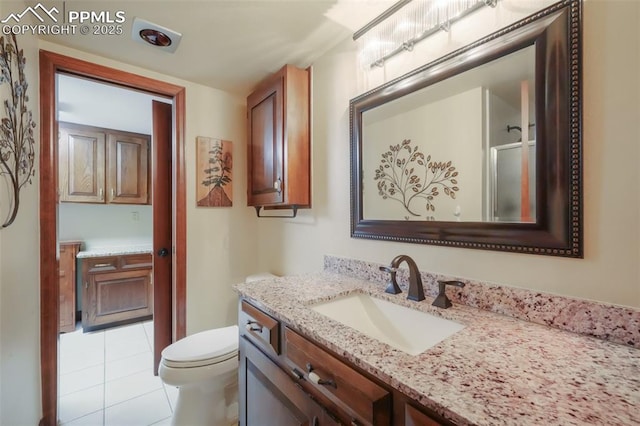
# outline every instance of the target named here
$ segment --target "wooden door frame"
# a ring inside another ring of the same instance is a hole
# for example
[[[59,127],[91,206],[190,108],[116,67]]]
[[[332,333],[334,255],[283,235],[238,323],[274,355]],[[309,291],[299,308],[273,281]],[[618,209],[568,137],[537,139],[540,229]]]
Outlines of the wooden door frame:
[[[40,207],[40,355],[41,359],[42,417],[40,426],[57,426],[59,295],[57,253],[57,209],[58,175],[55,73],[62,72],[149,93],[172,98],[174,113],[174,140],[172,146],[173,167],[172,192],[172,239],[174,246],[172,265],[173,302],[172,306],[173,338],[180,339],[186,335],[186,188],[185,153],[185,88],[168,83],[47,51],[40,49],[39,58],[40,84]]]

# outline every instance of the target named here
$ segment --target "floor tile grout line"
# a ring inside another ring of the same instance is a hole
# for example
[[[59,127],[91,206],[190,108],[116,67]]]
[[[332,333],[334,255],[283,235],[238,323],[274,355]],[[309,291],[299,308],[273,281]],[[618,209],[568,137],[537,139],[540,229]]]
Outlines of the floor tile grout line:
[[[129,402],[138,398],[149,395],[150,394],[164,389],[160,388],[157,388],[137,395],[122,401],[104,407],[104,411],[106,412],[106,410],[117,406],[124,403]],[[167,400],[170,409],[172,407],[171,406]]]
[[[171,416],[167,417],[163,419],[161,419],[147,426],[152,426],[160,424],[161,422],[165,422],[166,420],[170,420],[171,418]]]
[[[64,394],[60,393],[59,397],[61,398],[76,394],[77,393],[89,390],[90,389],[103,385],[104,381],[104,378],[100,383],[96,383],[90,386],[83,387],[75,390],[73,392],[69,392]]]
[[[163,390],[168,403],[170,408],[171,413],[173,414],[174,410],[174,408],[170,398],[167,391],[167,386],[163,381],[162,386]]]
[[[147,340],[147,342],[149,346],[151,351],[153,352],[153,347],[152,336],[149,336],[149,332],[148,334],[147,329],[144,325],[144,323],[142,323],[143,329],[145,333]]]
[[[61,373],[60,376],[61,378],[70,374],[80,373],[80,372],[93,368],[95,368],[101,364],[96,364],[94,365],[86,366],[86,367],[76,370],[64,373]]]
[[[103,410],[105,409],[102,408],[98,409],[89,413],[82,414],[81,416],[73,418],[63,423],[59,423],[60,426],[64,426],[68,424],[69,423],[76,421],[83,418],[94,414],[98,412],[99,411],[105,411]],[[104,415],[103,418],[104,420]]]

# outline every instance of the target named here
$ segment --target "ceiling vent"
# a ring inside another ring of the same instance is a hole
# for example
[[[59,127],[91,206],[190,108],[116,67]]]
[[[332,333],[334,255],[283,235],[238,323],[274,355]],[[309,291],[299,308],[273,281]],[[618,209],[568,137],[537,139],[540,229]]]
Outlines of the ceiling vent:
[[[133,22],[132,29],[132,36],[133,40],[143,43],[151,45],[161,50],[171,53],[175,52],[179,44],[182,37],[182,34],[167,28],[136,17]]]

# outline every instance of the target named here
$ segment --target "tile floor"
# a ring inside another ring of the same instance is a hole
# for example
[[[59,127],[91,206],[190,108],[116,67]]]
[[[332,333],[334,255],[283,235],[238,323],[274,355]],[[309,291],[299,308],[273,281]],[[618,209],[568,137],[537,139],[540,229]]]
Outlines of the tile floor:
[[[61,426],[168,426],[177,396],[177,389],[163,384],[159,377],[153,375],[152,369],[153,321],[148,321],[95,332],[83,333],[81,328],[71,333],[65,333],[60,336],[60,381],[59,414]]]

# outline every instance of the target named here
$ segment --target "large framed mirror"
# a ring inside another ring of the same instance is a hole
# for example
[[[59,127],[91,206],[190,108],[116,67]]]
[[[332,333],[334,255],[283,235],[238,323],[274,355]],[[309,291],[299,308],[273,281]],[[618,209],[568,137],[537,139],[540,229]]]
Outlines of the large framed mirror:
[[[581,1],[566,0],[549,7],[512,25],[351,100],[350,106],[351,180],[351,233],[353,237],[582,258],[581,37]]]

